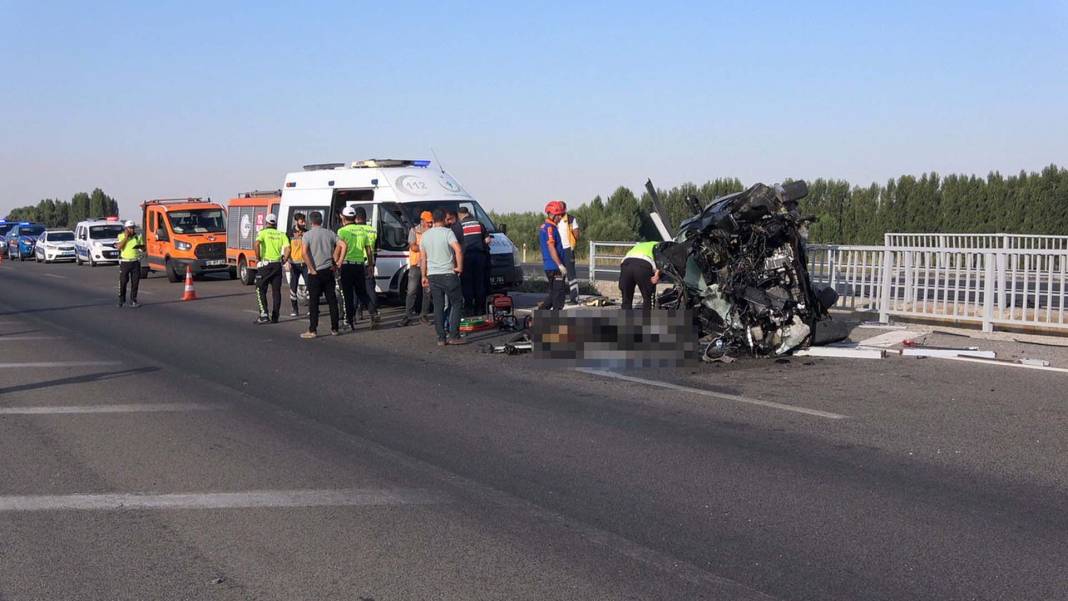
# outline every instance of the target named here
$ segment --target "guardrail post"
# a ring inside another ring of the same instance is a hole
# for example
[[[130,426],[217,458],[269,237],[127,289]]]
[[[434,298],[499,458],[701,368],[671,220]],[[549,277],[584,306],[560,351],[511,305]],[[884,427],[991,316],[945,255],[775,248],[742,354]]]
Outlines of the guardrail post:
[[[914,302],[913,293],[913,255],[911,252],[907,252],[903,258],[904,280],[903,302],[910,304]]]
[[[997,301],[997,306],[999,310],[999,315],[1002,315],[1007,305],[1006,279],[1007,261],[1007,255],[1003,252],[996,254],[996,269]]]
[[[891,297],[890,289],[891,283],[891,271],[893,260],[893,251],[884,248],[883,253],[883,271],[881,280],[880,301],[879,313],[881,322],[888,323]]]
[[[591,240],[589,243],[589,270],[588,279],[590,284],[593,285],[596,279],[596,246],[595,242]]]
[[[985,332],[993,332],[994,303],[995,285],[995,253],[987,252],[982,253],[984,264],[984,299],[982,329]],[[1000,252],[997,257],[1001,258]]]
[[[832,245],[828,245],[826,252],[828,257],[828,266],[829,272],[828,279],[829,287],[837,292],[836,284],[834,247]]]

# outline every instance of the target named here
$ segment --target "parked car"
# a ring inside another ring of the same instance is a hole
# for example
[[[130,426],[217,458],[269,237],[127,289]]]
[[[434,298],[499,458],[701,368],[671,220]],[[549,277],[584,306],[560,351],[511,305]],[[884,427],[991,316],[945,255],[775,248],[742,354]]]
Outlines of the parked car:
[[[74,232],[69,230],[50,230],[44,232],[37,240],[34,252],[34,261],[49,263],[56,261],[75,261]]]
[[[75,260],[79,265],[87,263],[92,267],[104,263],[118,263],[119,254],[115,247],[117,236],[122,232],[123,227],[116,217],[100,220],[90,220],[79,222],[75,229]]]
[[[21,222],[9,229],[4,238],[4,246],[6,249],[8,258],[22,260],[33,256],[36,240],[45,230],[45,225],[26,222]]]
[[[6,235],[16,224],[16,222],[7,221],[6,219],[0,219],[0,256],[6,256],[7,250],[5,240]]]

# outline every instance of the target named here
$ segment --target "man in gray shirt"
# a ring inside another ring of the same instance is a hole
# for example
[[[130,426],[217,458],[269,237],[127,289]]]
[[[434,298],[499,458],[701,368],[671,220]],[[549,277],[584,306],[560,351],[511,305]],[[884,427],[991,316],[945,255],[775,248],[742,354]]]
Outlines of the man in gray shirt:
[[[335,232],[323,227],[323,217],[321,212],[311,212],[310,218],[311,228],[302,237],[303,253],[307,271],[307,285],[309,297],[309,330],[300,336],[308,339],[317,337],[317,329],[319,318],[319,300],[321,295],[325,295],[331,320],[331,335],[339,335],[339,310],[335,287],[335,268],[341,261],[341,246]]]
[[[461,344],[466,343],[459,337],[459,325],[462,307],[462,290],[460,276],[463,270],[463,255],[461,247],[454,233],[445,223],[445,211],[439,208],[433,211],[433,227],[422,234],[420,244],[420,266],[422,274],[422,286],[430,288],[433,301],[435,327],[439,346]],[[450,309],[448,319],[448,337],[445,328],[445,305],[447,297]]]

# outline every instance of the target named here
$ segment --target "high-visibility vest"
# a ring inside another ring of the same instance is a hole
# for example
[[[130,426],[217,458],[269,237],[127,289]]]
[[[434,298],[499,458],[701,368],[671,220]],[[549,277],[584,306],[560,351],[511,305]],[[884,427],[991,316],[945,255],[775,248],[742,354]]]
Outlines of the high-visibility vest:
[[[132,237],[132,242],[125,246],[120,253],[120,259],[124,261],[134,261],[141,259],[141,249],[137,249],[135,246],[144,245],[144,237],[135,233]],[[125,231],[118,236],[117,246],[127,239],[127,235]]]
[[[559,229],[564,230],[568,236],[569,244],[569,248],[575,250],[577,243],[577,238],[574,233],[572,218],[568,215],[564,215],[559,225]]]
[[[653,250],[657,243],[658,242],[642,242],[633,246],[626,254],[623,260],[634,258],[637,258],[646,261],[656,269],[656,265],[653,256]]]
[[[409,250],[409,266],[419,266],[421,256],[418,249],[424,232],[418,229],[422,227],[421,225],[414,228],[415,236],[415,243],[418,250]]]

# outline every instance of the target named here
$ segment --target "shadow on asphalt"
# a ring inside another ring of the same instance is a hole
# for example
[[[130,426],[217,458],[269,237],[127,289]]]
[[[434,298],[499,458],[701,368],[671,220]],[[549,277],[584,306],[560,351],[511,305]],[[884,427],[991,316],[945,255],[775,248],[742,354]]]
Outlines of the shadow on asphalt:
[[[96,307],[101,306],[114,305],[115,301],[101,301],[103,302],[89,303],[58,307],[49,307],[0,312],[0,316],[10,316],[24,314],[40,313],[58,311]]]
[[[138,375],[159,371],[159,367],[141,367],[131,369],[115,371],[101,372],[19,385],[4,388],[0,388],[0,395],[72,384],[79,384],[109,380]]]
[[[40,332],[41,330],[36,329],[32,330],[26,330],[11,332],[0,333],[0,337],[7,336],[12,336],[33,333]]]

